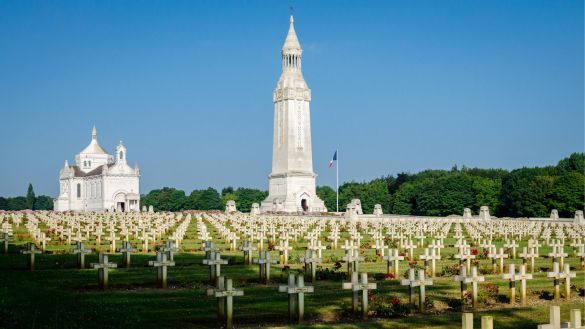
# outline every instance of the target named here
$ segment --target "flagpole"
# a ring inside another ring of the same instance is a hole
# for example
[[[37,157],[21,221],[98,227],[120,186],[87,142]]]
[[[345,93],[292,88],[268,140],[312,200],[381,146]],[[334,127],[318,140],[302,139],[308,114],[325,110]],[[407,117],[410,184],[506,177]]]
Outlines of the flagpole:
[[[337,149],[336,152],[337,157],[336,166],[336,212],[339,212],[339,153]]]

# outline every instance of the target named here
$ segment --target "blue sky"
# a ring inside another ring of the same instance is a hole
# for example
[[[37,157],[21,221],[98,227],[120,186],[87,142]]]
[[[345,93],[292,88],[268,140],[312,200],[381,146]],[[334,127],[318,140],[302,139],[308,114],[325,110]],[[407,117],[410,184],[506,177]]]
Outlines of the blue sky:
[[[335,174],[326,167],[335,149],[339,147],[341,179],[361,181],[403,171],[414,172],[429,168],[450,168],[454,164],[476,167],[512,168],[553,164],[570,153],[584,150],[584,50],[583,1],[450,1],[48,1],[0,1],[0,195],[23,195],[30,181],[38,194],[57,195],[59,168],[89,143],[92,124],[96,124],[100,142],[111,153],[120,139],[128,146],[128,159],[142,168],[141,192],[169,185],[189,191],[205,187],[244,186],[266,189],[270,170],[273,114],[272,93],[280,74],[280,52],[288,27],[289,5],[294,5],[296,29],[303,48],[303,72],[313,94],[312,109],[313,161],[319,185],[335,185]]]

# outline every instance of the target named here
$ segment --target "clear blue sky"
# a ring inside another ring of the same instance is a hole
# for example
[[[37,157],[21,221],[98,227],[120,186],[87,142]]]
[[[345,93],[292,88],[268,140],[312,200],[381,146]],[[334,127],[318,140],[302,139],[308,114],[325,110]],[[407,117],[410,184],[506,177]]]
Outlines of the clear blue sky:
[[[334,171],[326,168],[335,148],[340,148],[341,179],[361,181],[403,171],[414,172],[429,168],[450,168],[453,164],[484,167],[512,168],[553,164],[570,153],[584,150],[584,14],[583,1],[518,0],[482,1],[53,1],[0,0],[0,196],[23,195],[30,181],[38,194],[58,194],[58,172],[66,158],[70,160],[89,143],[92,124],[97,125],[100,143],[111,153],[120,138],[128,146],[128,159],[142,168],[142,193],[165,186],[181,188],[188,193],[194,188],[244,186],[266,189],[270,170],[273,114],[272,93],[280,73],[280,52],[288,27],[289,5],[294,5],[296,29],[304,49],[303,72],[313,93],[312,110],[313,156],[318,185],[335,185]]]

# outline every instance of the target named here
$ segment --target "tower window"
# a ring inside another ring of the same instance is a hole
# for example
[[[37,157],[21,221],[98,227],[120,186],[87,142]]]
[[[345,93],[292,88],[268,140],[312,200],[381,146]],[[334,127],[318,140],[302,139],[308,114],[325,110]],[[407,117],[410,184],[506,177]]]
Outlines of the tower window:
[[[81,198],[81,184],[78,183],[77,186],[77,198]]]
[[[87,167],[87,163],[88,162],[84,161],[84,167]]]
[[[120,160],[123,160],[124,158],[124,152],[122,151],[120,151],[119,156]]]

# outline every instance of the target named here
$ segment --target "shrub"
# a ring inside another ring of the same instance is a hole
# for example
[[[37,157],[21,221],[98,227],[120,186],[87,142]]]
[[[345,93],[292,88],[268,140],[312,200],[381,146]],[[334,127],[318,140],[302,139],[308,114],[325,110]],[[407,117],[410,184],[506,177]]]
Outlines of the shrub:
[[[376,316],[386,318],[397,318],[404,317],[408,316],[411,312],[411,306],[408,304],[403,304],[398,297],[386,297],[378,295],[372,294],[369,297],[373,309]]]
[[[443,277],[449,277],[457,275],[460,273],[460,266],[458,265],[444,265],[439,275]]]

